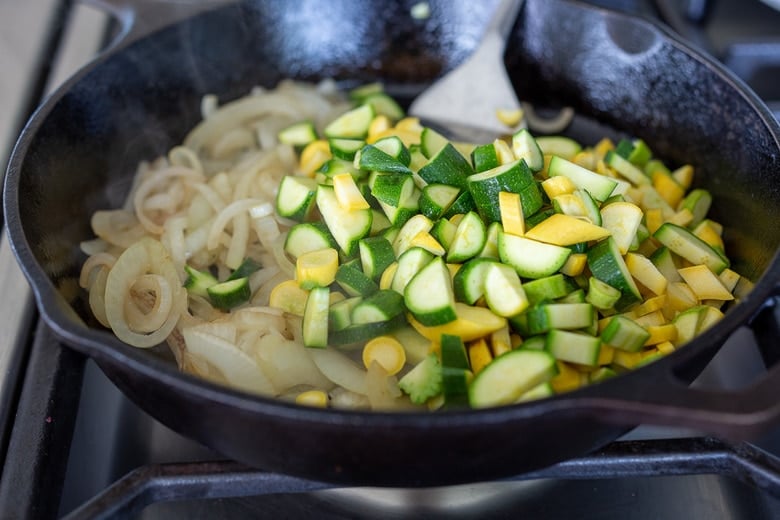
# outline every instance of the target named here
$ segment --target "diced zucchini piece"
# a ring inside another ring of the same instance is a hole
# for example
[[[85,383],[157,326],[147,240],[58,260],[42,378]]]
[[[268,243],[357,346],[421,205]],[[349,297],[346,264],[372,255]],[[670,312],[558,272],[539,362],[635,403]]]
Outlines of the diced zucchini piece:
[[[620,175],[632,183],[636,186],[650,184],[650,178],[639,168],[630,162],[630,161],[614,151],[609,151],[605,158],[605,163],[615,170]]]
[[[457,187],[461,189],[466,189],[467,185],[466,179],[473,174],[473,169],[469,163],[455,148],[451,143],[448,143],[433,156],[432,156],[427,164],[420,168],[417,174],[429,184],[445,184]]]
[[[425,127],[421,134],[420,150],[424,154],[426,158],[430,159],[440,152],[449,142],[445,137],[431,128]]]
[[[675,253],[694,264],[704,264],[716,274],[720,273],[729,266],[729,260],[722,253],[694,235],[691,231],[678,225],[666,222],[653,235],[656,239]]]
[[[391,243],[384,237],[380,236],[363,238],[359,242],[359,249],[362,268],[363,272],[370,278],[377,281],[388,266],[396,260],[394,252]]]
[[[358,265],[346,263],[339,266],[335,274],[335,280],[344,291],[350,296],[369,296],[377,292],[379,288],[376,282],[362,271]]]
[[[294,260],[304,254],[309,252],[327,248],[338,247],[338,245],[332,236],[326,224],[319,222],[313,222],[309,223],[302,223],[294,225],[289,231],[285,240],[284,249]]]
[[[554,300],[566,296],[570,290],[570,286],[562,274],[557,273],[549,276],[528,281],[523,284],[523,288],[528,298],[530,306],[545,300]]]
[[[516,271],[510,266],[496,262],[491,262],[485,267],[484,289],[486,302],[489,308],[499,316],[508,317],[516,315],[528,308],[529,302]]]
[[[328,340],[331,345],[350,345],[358,343],[362,343],[378,336],[390,334],[408,324],[405,317],[402,313],[386,321],[380,321],[376,322],[350,325],[343,329],[336,331],[330,331]]]
[[[309,217],[314,206],[317,189],[317,182],[307,177],[303,177],[288,175],[284,177],[280,183],[276,198],[276,209],[278,214],[283,217],[298,221],[303,221]]]
[[[468,190],[463,190],[445,212],[442,217],[449,219],[458,214],[464,214],[476,210],[476,205],[472,196]]]
[[[376,115],[382,115],[386,116],[392,121],[397,121],[404,117],[404,112],[403,110],[394,99],[383,92],[378,92],[365,96],[362,100],[363,103],[371,105]]]
[[[555,156],[551,158],[548,167],[548,175],[551,177],[560,176],[564,176],[570,179],[574,184],[578,188],[586,190],[598,201],[605,201],[612,193],[618,184],[615,180],[591,171],[567,160],[560,156]]]
[[[405,289],[411,280],[420,270],[431,262],[435,258],[433,254],[422,248],[416,247],[407,250],[398,258],[398,266],[392,279],[391,288],[400,294],[404,294]]]
[[[595,277],[607,284],[621,291],[621,297],[615,305],[616,309],[620,311],[641,300],[641,294],[629,271],[614,239],[610,237],[597,243],[588,250],[588,266]]]
[[[186,264],[184,268],[187,276],[183,285],[187,289],[189,293],[203,297],[208,297],[207,289],[219,283],[217,279],[209,272],[197,270]]]
[[[408,167],[411,161],[411,156],[409,151],[400,138],[396,136],[389,136],[376,140],[372,145],[405,166]]]
[[[558,372],[554,357],[545,351],[522,349],[516,349],[497,357],[476,376],[469,387],[469,400],[472,407],[482,408],[514,403],[523,393],[549,380]]]
[[[375,115],[374,108],[369,104],[363,104],[343,114],[326,126],[324,132],[327,137],[332,138],[362,139],[366,137],[370,125]]]
[[[404,291],[404,301],[406,306],[418,322],[425,326],[433,326],[442,325],[454,321],[457,317],[455,310],[455,303],[450,273],[442,258],[437,257],[419,271],[409,282]]]
[[[582,150],[582,146],[575,140],[564,136],[541,136],[536,138],[536,142],[544,154],[556,156],[566,159],[571,159]]]
[[[544,156],[542,150],[532,135],[527,129],[523,128],[514,134],[512,138],[512,147],[514,155],[517,159],[523,159],[532,171],[537,172],[542,170],[544,166]]]
[[[340,331],[353,324],[351,316],[354,309],[363,299],[360,295],[355,297],[347,298],[331,305],[329,311],[329,330],[336,331]]]
[[[621,294],[620,290],[613,287],[593,276],[588,278],[589,287],[588,292],[585,300],[596,308],[602,310],[612,309],[620,298]]]
[[[303,342],[306,347],[323,348],[327,347],[328,343],[329,319],[329,308],[330,292],[327,287],[315,287],[309,293],[303,317]]]
[[[459,336],[444,334],[441,338],[441,361],[443,366],[452,368],[456,368],[466,370],[470,369],[469,361],[465,346],[462,340]]]
[[[484,247],[478,255],[479,258],[486,258],[498,260],[499,259],[498,244],[498,239],[499,235],[502,231],[503,225],[499,222],[493,222],[488,225],[487,230],[487,235]]]
[[[363,170],[407,175],[411,176],[411,171],[408,166],[399,160],[373,144],[367,144],[355,154],[353,161],[354,166]]]
[[[302,147],[318,139],[317,133],[311,121],[303,121],[294,124],[283,129],[278,134],[278,138],[280,143],[291,145],[298,147]]]
[[[353,139],[333,138],[328,140],[329,146],[333,157],[344,161],[348,161],[351,163],[354,159],[356,153],[366,145],[365,141],[361,139]]]
[[[486,274],[487,267],[492,264],[498,264],[493,259],[483,258],[475,258],[465,263],[458,271],[453,278],[453,287],[455,296],[457,300],[473,306],[484,294]]]
[[[419,204],[421,213],[432,220],[436,220],[440,218],[444,215],[460,194],[461,190],[457,187],[443,184],[429,184],[423,188],[420,198]]]
[[[442,389],[444,394],[445,406],[450,407],[466,407],[469,403],[469,386],[473,376],[471,371],[465,369],[442,366]]]
[[[483,172],[500,166],[500,162],[495,148],[492,143],[488,143],[475,147],[471,154],[472,164],[475,172]]]
[[[362,299],[355,307],[352,312],[351,317],[352,323],[356,325],[388,321],[404,312],[403,298],[396,291],[390,290],[380,290],[370,296]]]
[[[526,238],[500,232],[498,240],[498,250],[502,262],[511,265],[521,277],[534,279],[552,275],[562,267],[571,253],[570,249],[556,245],[548,244]]]
[[[650,338],[650,333],[643,327],[633,320],[622,315],[613,316],[601,334],[601,340],[605,343],[615,348],[630,352],[637,352],[642,349],[645,343]]]
[[[228,281],[250,276],[257,271],[262,267],[260,263],[251,258],[247,257],[242,262],[228,277],[225,281]]]
[[[357,249],[358,241],[369,234],[371,227],[372,213],[371,209],[346,210],[339,203],[332,186],[320,185],[317,190],[316,200],[318,208],[329,230],[341,249],[347,256],[351,256]]]
[[[577,332],[554,329],[547,334],[546,343],[546,348],[556,359],[587,366],[597,366],[601,344],[601,340],[597,337]]]
[[[712,195],[706,190],[698,188],[692,190],[686,195],[681,204],[679,209],[689,209],[693,215],[693,219],[689,225],[690,228],[693,228],[699,224],[706,216],[712,204]]]
[[[389,174],[380,174],[372,177],[371,194],[379,201],[385,204],[396,207],[401,206],[402,202],[408,199],[416,189],[411,175],[387,173]]]
[[[468,188],[473,198],[479,213],[486,222],[499,222],[501,218],[499,200],[499,192],[517,193],[520,197],[525,218],[537,212],[543,204],[542,194],[538,185],[533,178],[533,174],[524,161],[518,160],[487,171],[468,176]]]
[[[447,253],[447,262],[454,263],[461,263],[479,254],[483,248],[486,240],[487,234],[484,222],[475,212],[470,212],[465,214],[458,224],[456,230],[455,234],[449,246]]]

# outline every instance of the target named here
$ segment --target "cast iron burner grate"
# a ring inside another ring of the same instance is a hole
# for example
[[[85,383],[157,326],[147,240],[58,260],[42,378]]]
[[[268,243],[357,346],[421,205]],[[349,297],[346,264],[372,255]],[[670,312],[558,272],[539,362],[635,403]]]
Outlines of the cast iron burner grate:
[[[696,438],[614,442],[606,448],[591,455],[564,462],[543,470],[521,475],[508,479],[515,481],[545,479],[595,479],[648,476],[660,477],[681,475],[714,474],[735,478],[780,498],[780,460],[758,448],[749,444],[731,445],[710,437]],[[69,520],[127,517],[153,503],[191,499],[213,499],[285,493],[299,493],[330,489],[329,484],[255,470],[231,461],[150,465],[134,470],[65,518]]]

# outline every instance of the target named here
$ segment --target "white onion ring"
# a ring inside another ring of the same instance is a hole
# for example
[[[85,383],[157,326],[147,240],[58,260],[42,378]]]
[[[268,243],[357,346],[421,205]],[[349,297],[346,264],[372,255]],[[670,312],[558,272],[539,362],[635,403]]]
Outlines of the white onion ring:
[[[110,326],[118,338],[124,342],[140,348],[149,348],[162,342],[173,330],[182,312],[186,311],[187,299],[187,292],[180,284],[177,271],[166,249],[157,241],[146,236],[121,254],[109,272],[106,283],[105,300],[106,317]],[[137,278],[150,273],[157,274],[164,278],[172,289],[172,302],[170,310],[162,324],[158,329],[148,334],[132,330],[125,316],[125,302],[131,298],[130,292]]]
[[[131,294],[137,295],[125,301],[125,317],[129,327],[136,332],[145,333],[153,332],[161,327],[170,313],[173,303],[173,289],[164,277],[158,275],[148,274],[137,278],[131,289]],[[140,307],[147,307],[143,297],[148,294],[155,294],[153,303],[148,311]]]

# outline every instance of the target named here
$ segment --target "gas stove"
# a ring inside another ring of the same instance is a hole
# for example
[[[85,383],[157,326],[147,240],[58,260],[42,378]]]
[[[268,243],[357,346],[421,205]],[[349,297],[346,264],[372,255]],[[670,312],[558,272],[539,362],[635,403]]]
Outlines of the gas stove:
[[[36,316],[29,292],[5,239],[0,244],[0,286],[6,295],[0,317],[3,336],[0,351],[0,431],[0,516],[7,518],[434,518],[507,518],[522,515],[533,518],[703,518],[756,519],[780,517],[780,429],[753,443],[732,444],[691,431],[641,426],[601,451],[542,470],[499,481],[429,489],[345,488],[247,468],[171,431],[131,403],[109,382],[95,364],[62,345]],[[0,5],[0,41],[10,52],[0,55],[0,64],[16,66],[17,74],[1,83],[0,156],[4,163],[20,124],[47,94],[99,50],[118,30],[113,18],[91,4],[42,0],[23,7]],[[591,0],[595,4],[659,20],[723,62],[759,94],[780,119],[780,13],[760,0]],[[694,384],[705,388],[738,388],[758,378],[767,369],[749,331],[738,330]],[[181,1],[147,1],[159,13],[145,22],[158,25],[182,16]],[[119,2],[98,2],[118,16],[128,15]]]

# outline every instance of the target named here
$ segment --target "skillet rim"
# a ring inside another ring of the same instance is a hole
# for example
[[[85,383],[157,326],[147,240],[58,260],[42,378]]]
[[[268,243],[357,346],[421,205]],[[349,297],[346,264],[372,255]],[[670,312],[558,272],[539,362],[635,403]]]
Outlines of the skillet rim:
[[[186,19],[125,45],[115,45],[83,67],[43,101],[27,122],[12,151],[4,183],[3,197],[5,221],[13,252],[33,291],[39,312],[49,326],[69,347],[95,359],[99,363],[114,363],[211,402],[218,403],[247,412],[265,414],[301,421],[340,423],[344,425],[359,426],[368,420],[374,426],[388,424],[410,428],[457,424],[485,424],[565,412],[575,412],[578,403],[594,396],[611,395],[628,380],[639,381],[640,377],[646,380],[663,367],[668,370],[695,356],[712,351],[713,355],[736,329],[748,323],[777,291],[780,274],[780,249],[776,250],[748,297],[728,311],[723,319],[713,326],[705,335],[699,336],[674,353],[652,364],[599,384],[537,401],[481,410],[470,409],[438,411],[392,412],[321,409],[300,406],[279,399],[253,395],[216,384],[179,371],[175,366],[121,342],[108,331],[90,328],[85,329],[68,317],[59,300],[60,295],[34,256],[27,240],[19,214],[18,187],[29,146],[58,102],[77,84],[106,61],[125,50],[144,43],[161,31],[176,30],[192,19]],[[644,24],[665,42],[707,68],[744,100],[757,115],[780,150],[780,125],[763,102],[742,80],[713,58],[686,41],[658,22],[643,17],[610,10],[573,0],[558,0],[581,8],[598,11],[620,18]],[[234,6],[230,4],[214,9],[221,10]],[[208,12],[196,16],[208,16]]]

